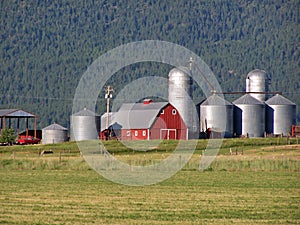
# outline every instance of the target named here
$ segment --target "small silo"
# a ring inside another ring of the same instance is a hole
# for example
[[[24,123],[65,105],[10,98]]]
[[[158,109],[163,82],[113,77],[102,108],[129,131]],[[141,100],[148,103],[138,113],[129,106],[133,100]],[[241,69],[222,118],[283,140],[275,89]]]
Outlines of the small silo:
[[[68,141],[68,129],[58,124],[54,123],[54,124],[48,126],[42,129],[42,143],[45,144],[52,144],[57,143],[64,142]]]
[[[192,137],[198,136],[198,123],[194,121],[197,116],[192,114],[197,114],[196,110],[193,110],[193,107],[195,107],[191,98],[191,88],[192,80],[191,76],[190,71],[187,67],[180,66],[171,70],[169,73],[169,82],[168,99],[171,104],[177,109],[184,121],[189,130],[189,137],[194,138]]]
[[[267,83],[268,85],[266,73],[264,70],[255,69],[248,73],[246,80],[246,92],[266,92],[267,90]],[[261,101],[265,101],[265,99],[266,95],[262,93],[250,93],[251,96]]]
[[[281,95],[277,94],[276,95],[266,101],[266,125],[267,133],[270,134],[280,135],[284,135],[286,136],[291,134],[291,129],[292,125],[296,123],[296,104]]]
[[[71,140],[81,141],[82,140],[90,140],[97,139],[99,138],[100,124],[100,116],[94,112],[88,109],[84,108],[84,109],[72,115],[71,116]]]
[[[216,94],[213,94],[204,101],[200,106],[200,131],[204,132],[208,129],[221,132],[224,134],[224,137],[232,137],[233,133],[233,105]]]
[[[260,137],[264,136],[265,128],[265,104],[248,94],[246,94],[241,97],[233,102],[235,106],[234,111],[234,122],[235,132],[237,136],[243,135],[249,137]]]

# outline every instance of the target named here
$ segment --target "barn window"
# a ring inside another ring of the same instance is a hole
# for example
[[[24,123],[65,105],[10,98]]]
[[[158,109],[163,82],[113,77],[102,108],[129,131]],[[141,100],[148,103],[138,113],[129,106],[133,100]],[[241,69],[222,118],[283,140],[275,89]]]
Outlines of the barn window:
[[[161,113],[162,114],[164,114],[164,110],[162,108]]]
[[[135,131],[135,136],[138,136],[138,131]]]
[[[172,115],[176,115],[177,112],[176,109],[173,109],[172,111]]]
[[[146,134],[146,131],[144,130],[142,132],[142,134],[145,138]]]
[[[127,131],[126,134],[127,136],[131,136],[131,131]]]

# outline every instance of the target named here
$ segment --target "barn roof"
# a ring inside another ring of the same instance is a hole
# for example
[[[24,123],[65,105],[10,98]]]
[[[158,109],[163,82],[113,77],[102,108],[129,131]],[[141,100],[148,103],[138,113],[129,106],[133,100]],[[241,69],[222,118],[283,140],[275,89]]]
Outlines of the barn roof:
[[[35,116],[35,115],[25,111],[18,109],[0,109],[0,117],[3,118],[1,117],[12,118],[34,118]]]
[[[150,128],[155,121],[156,118],[159,113],[163,108],[169,104],[168,102],[153,102],[149,104],[139,103],[129,103],[123,104],[117,113],[115,113],[111,121],[110,120],[110,125],[117,125],[123,129],[141,129]]]

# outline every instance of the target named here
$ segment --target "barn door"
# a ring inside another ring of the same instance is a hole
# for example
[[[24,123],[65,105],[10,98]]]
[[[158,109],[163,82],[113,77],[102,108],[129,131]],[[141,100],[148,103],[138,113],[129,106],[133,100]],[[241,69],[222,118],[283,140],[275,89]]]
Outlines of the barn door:
[[[160,139],[168,139],[168,130],[166,129],[161,129]]]
[[[176,130],[168,130],[168,140],[171,139],[171,140],[175,140],[176,138]]]
[[[171,140],[175,140],[176,138],[176,129],[161,129],[160,135],[161,139]]]

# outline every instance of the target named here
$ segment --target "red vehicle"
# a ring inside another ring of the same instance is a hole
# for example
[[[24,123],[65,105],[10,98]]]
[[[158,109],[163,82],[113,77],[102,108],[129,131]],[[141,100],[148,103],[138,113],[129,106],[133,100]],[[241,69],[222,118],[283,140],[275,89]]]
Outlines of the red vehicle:
[[[20,135],[16,142],[16,143],[21,145],[32,144],[37,144],[41,141],[40,140],[39,138],[34,138],[36,137],[30,136]]]

